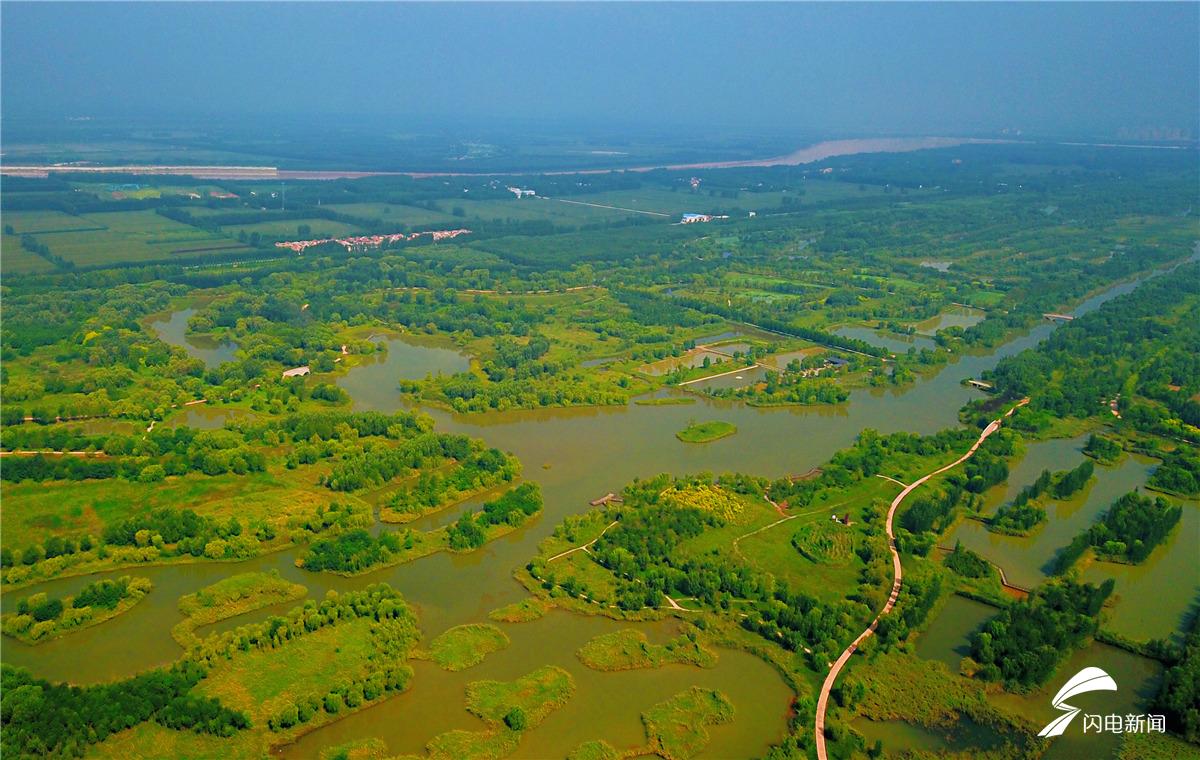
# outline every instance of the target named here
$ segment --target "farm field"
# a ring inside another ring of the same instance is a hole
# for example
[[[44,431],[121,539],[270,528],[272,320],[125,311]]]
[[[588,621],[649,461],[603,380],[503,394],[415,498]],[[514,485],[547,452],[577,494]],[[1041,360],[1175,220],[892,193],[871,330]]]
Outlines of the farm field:
[[[20,243],[20,238],[14,235],[3,235],[0,239],[0,270],[13,274],[43,273],[54,270],[55,266],[45,259],[23,248]]]
[[[353,225],[319,218],[281,220],[241,224],[223,225],[222,230],[227,235],[238,238],[243,232],[247,235],[258,234],[266,239],[292,240],[325,238],[360,234],[363,230]],[[302,225],[307,225],[311,230],[303,236],[298,229]]]
[[[103,229],[105,225],[100,222],[58,211],[33,211],[16,210],[4,212],[4,226],[11,226],[16,235],[29,234],[69,232],[75,230],[90,230]]]
[[[413,228],[417,226],[441,224],[453,221],[457,218],[446,212],[440,212],[414,206],[384,203],[352,203],[350,204],[334,204],[327,206],[330,210],[358,217],[378,220],[383,223],[393,223]]]
[[[75,218],[76,230],[34,235],[38,242],[48,246],[51,252],[81,267],[88,267],[156,261],[169,261],[175,258],[191,259],[212,252],[228,252],[244,247],[229,237],[204,231],[167,219],[150,210],[88,213]]]

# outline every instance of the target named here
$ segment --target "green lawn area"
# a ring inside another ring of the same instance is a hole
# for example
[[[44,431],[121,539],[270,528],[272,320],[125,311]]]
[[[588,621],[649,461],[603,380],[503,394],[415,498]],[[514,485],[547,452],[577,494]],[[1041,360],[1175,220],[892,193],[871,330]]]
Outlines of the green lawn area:
[[[489,613],[489,618],[496,621],[509,623],[528,622],[542,618],[549,609],[547,603],[539,599],[531,597],[496,609]]]
[[[353,203],[349,204],[335,204],[327,207],[332,210],[343,214],[407,226],[442,225],[458,219],[447,212],[440,212],[414,206],[384,203]]]
[[[333,685],[364,674],[368,665],[368,657],[375,649],[371,628],[375,621],[369,618],[361,618],[337,625],[330,625],[292,640],[272,650],[252,650],[220,664],[195,688],[195,693],[220,699],[225,706],[247,712],[255,725],[261,725],[279,709],[277,705],[313,694],[324,694]]]
[[[86,230],[104,226],[81,216],[77,216],[54,210],[5,210],[3,214],[3,225],[12,226],[16,235],[26,234],[53,233],[74,230]]]
[[[691,664],[700,667],[714,667],[717,662],[717,655],[685,635],[668,641],[665,645],[650,644],[643,632],[635,629],[624,629],[595,637],[577,651],[577,655],[582,663],[592,669],[606,672],[647,668],[657,668],[669,663]]]
[[[111,735],[104,741],[89,748],[88,757],[115,760],[159,760],[166,757],[185,758],[192,760],[256,760],[263,757],[264,749],[250,732],[242,732],[231,738],[223,738],[209,734],[174,730],[153,722],[145,722],[127,730]]]
[[[3,235],[0,239],[0,272],[7,274],[23,274],[47,272],[57,269],[49,261],[35,254],[24,249],[20,244],[20,240],[17,236]]]
[[[727,422],[715,420],[693,424],[675,434],[680,441],[692,443],[706,443],[733,435],[737,432],[736,426]]]
[[[299,599],[307,595],[307,588],[300,584],[292,583],[279,576],[278,571],[269,572],[248,572],[231,576],[180,598],[179,610],[187,617],[173,628],[172,635],[185,649],[197,639],[193,631],[198,627],[240,615],[279,602]]]

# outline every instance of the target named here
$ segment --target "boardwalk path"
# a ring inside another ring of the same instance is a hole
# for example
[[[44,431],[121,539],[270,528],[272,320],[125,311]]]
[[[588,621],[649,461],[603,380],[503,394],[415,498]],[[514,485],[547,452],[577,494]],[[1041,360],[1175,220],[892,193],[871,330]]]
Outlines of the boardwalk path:
[[[895,514],[899,506],[910,493],[931,478],[955,467],[970,458],[990,435],[1001,427],[1002,418],[993,421],[982,431],[978,439],[965,454],[953,462],[925,475],[904,488],[891,503],[886,522],[889,550],[892,556],[894,575],[892,588],[888,599],[881,611],[871,623],[843,652],[832,666],[823,684],[817,703],[815,718],[815,736],[818,760],[828,760],[825,738],[825,718],[830,694],[840,672],[861,644],[874,633],[882,617],[892,610],[898,597],[902,582],[902,567],[899,553],[896,547],[893,523]],[[1010,417],[1016,406],[1005,414]],[[1025,399],[1016,405],[1021,406],[1029,400]]]

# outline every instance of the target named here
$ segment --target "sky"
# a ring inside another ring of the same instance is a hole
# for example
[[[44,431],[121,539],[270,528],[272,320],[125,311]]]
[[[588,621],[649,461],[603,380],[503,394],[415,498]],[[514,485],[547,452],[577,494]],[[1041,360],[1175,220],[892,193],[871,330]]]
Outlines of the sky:
[[[562,4],[22,3],[0,2],[0,94],[3,118],[82,116],[137,118],[348,116],[365,119],[540,120],[654,126],[704,125],[857,134],[940,134],[1021,129],[1024,133],[1105,135],[1132,128],[1179,129],[1200,137],[1200,3],[932,4],[634,3]]]

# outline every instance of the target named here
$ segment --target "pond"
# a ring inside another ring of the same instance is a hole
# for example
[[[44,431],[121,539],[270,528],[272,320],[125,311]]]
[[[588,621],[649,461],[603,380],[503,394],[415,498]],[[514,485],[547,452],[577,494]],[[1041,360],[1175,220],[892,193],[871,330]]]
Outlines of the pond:
[[[933,348],[937,345],[931,338],[921,335],[906,335],[859,326],[840,327],[830,331],[835,335],[842,337],[857,339],[882,348],[897,354],[902,354],[911,349]]]
[[[916,640],[915,653],[921,657],[942,662],[953,672],[958,672],[961,660],[970,654],[970,636],[998,612],[997,608],[954,594],[948,597],[940,611]]]
[[[901,720],[890,720],[876,721],[858,717],[851,722],[851,726],[865,738],[869,748],[877,741],[881,742],[887,756],[908,752],[971,752],[997,750],[1005,744],[1005,737],[989,726],[982,725],[964,716],[952,725],[944,727],[928,727]]]
[[[1141,564],[1133,565],[1094,561],[1081,569],[1081,579],[1095,583],[1110,577],[1117,581],[1114,594],[1105,612],[1106,628],[1137,640],[1156,638],[1182,638],[1180,631],[1200,596],[1200,565],[1196,557],[1196,548],[1200,543],[1200,502],[1193,500],[1186,501],[1169,497],[1183,508],[1181,520],[1170,535]]]
[[[932,335],[940,330],[951,327],[960,327],[965,329],[985,320],[986,314],[983,310],[971,307],[954,305],[944,310],[936,316],[913,324],[914,329],[921,335]]]
[[[1129,456],[1114,467],[1097,466],[1092,484],[1066,500],[1046,501],[1047,520],[1029,536],[1012,536],[989,532],[983,522],[965,519],[942,541],[943,545],[952,547],[957,540],[1002,568],[1011,583],[1029,589],[1047,578],[1058,550],[1091,525],[1119,496],[1143,486],[1156,465],[1156,461],[1143,456]],[[994,506],[1011,500],[1021,488],[1032,483],[1043,469],[1054,471],[1071,469],[1083,460],[1082,449],[1086,436],[1073,439],[1060,439],[1030,444],[1024,457],[1013,470],[1007,483],[989,490],[985,497],[985,514],[992,514]]]
[[[1090,666],[1100,667],[1113,677],[1118,686],[1118,692],[1103,691],[1078,696],[1071,704],[1090,714],[1125,714],[1146,712],[1160,682],[1162,668],[1156,661],[1107,645],[1095,642],[1072,653],[1043,686],[1027,694],[1013,694],[1001,691],[987,695],[988,703],[1005,711],[1021,716],[1039,728],[1061,714],[1052,707],[1051,699],[1066,680],[1083,668]],[[999,611],[995,608],[953,595],[918,639],[916,650],[918,655],[946,663],[952,672],[958,672],[959,662],[969,651],[969,636]],[[1115,757],[1120,736],[1082,734],[1082,718],[1077,717],[1065,734],[1054,739],[1045,758],[1051,760]],[[885,727],[876,730],[888,749],[894,751],[909,747],[911,741],[933,741],[928,730],[906,724],[897,729]],[[858,720],[853,725],[867,736],[867,721]]]
[[[470,366],[470,356],[456,349],[447,347],[445,341],[409,335],[372,336],[374,342],[386,346],[386,352],[360,358],[357,364],[336,380],[336,384],[348,392],[358,408],[361,403],[375,408],[379,399],[395,399],[399,380],[419,380],[431,375],[447,375],[467,371]]]
[[[187,334],[187,326],[189,318],[198,311],[194,307],[171,312],[165,319],[152,321],[149,326],[163,342],[185,349],[189,355],[202,360],[207,368],[215,368],[223,363],[236,360],[237,344],[227,341],[223,342],[201,336],[191,336]]]

